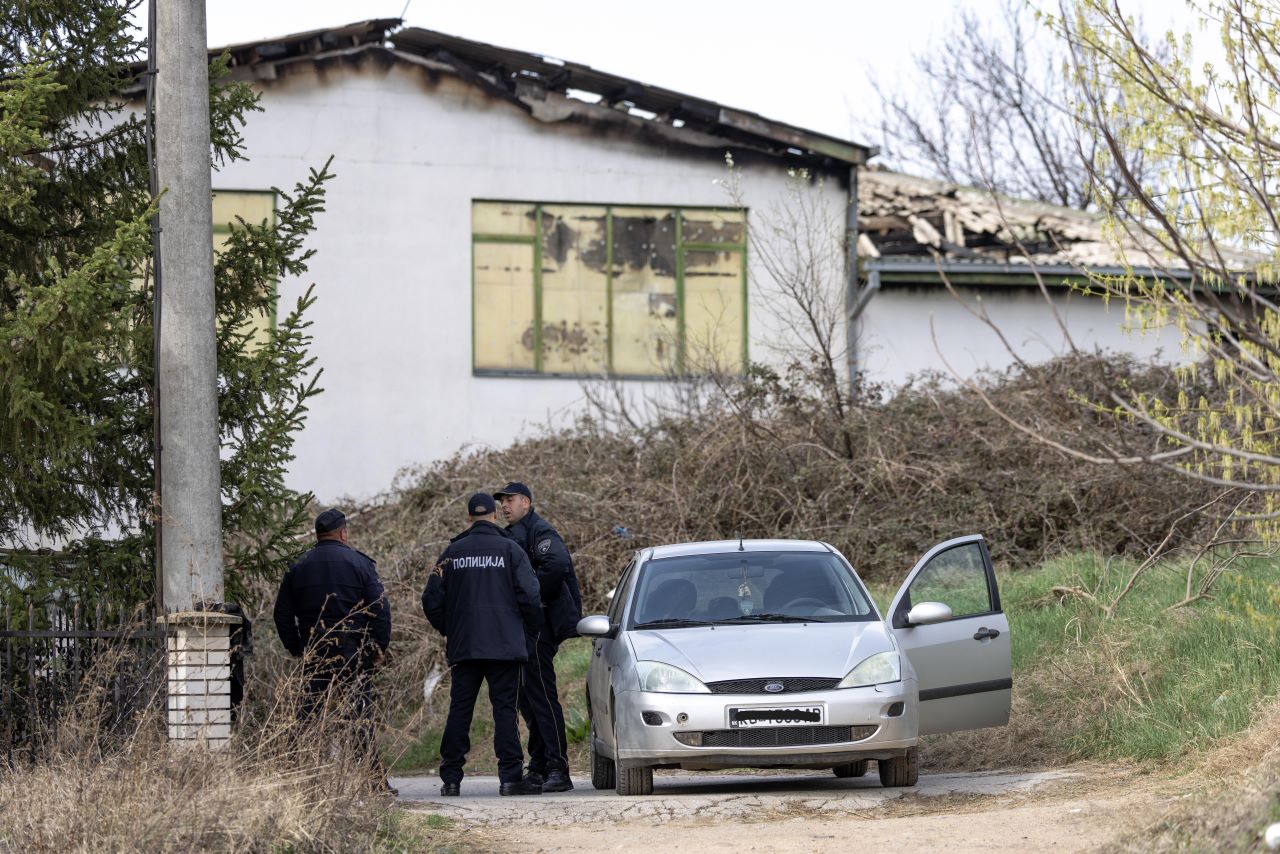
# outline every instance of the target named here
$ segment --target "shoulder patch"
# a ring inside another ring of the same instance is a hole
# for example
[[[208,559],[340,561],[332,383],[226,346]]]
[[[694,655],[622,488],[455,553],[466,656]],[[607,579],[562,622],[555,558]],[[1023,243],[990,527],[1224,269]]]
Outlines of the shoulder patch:
[[[536,547],[536,550],[539,555],[545,555],[550,551],[552,544],[552,539],[548,537],[539,542]]]

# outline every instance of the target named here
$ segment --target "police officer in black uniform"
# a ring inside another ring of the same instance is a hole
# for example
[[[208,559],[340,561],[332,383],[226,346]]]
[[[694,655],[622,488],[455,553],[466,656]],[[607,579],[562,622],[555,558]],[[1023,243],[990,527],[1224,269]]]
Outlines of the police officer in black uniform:
[[[524,672],[524,689],[521,695],[521,713],[529,730],[529,768],[525,779],[542,784],[543,792],[561,792],[574,788],[568,772],[564,713],[558,698],[554,661],[559,646],[564,640],[577,635],[576,626],[581,617],[581,599],[575,571],[567,549],[558,532],[533,510],[531,490],[523,483],[511,482],[493,495],[500,501],[508,532],[524,547],[538,578],[544,612],[544,627],[534,644]]]
[[[391,612],[373,560],[348,545],[347,517],[337,509],[324,510],[315,520],[317,544],[285,572],[273,612],[274,621],[283,646],[295,657],[304,657],[305,692],[298,716],[305,721],[314,718],[332,692],[354,720],[357,741],[372,766],[379,786],[393,793],[377,754],[373,717],[372,673],[386,657],[391,635]]]
[[[537,579],[522,549],[496,522],[496,504],[487,493],[475,493],[467,502],[470,527],[452,540],[437,562],[422,595],[423,610],[431,625],[446,636],[446,652],[451,671],[450,709],[441,742],[439,770],[443,796],[459,796],[466,755],[470,748],[469,731],[481,680],[487,682],[494,718],[494,749],[499,761],[500,795],[541,795],[541,785],[521,779],[522,756],[517,719],[521,669],[528,656],[529,641],[541,628],[542,620]]]

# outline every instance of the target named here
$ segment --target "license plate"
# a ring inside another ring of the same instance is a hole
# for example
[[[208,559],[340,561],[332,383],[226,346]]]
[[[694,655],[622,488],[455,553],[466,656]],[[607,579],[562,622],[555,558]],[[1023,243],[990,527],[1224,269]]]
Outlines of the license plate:
[[[825,723],[825,705],[799,705],[782,707],[778,706],[762,707],[728,707],[729,728],[801,726],[821,725]]]

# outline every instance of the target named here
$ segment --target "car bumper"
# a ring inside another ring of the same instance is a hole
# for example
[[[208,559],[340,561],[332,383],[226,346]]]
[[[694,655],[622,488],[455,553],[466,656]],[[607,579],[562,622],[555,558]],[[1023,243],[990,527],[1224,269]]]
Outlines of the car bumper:
[[[858,688],[775,695],[745,694],[665,694],[626,690],[615,697],[617,745],[616,759],[625,764],[678,765],[687,769],[738,767],[825,767],[865,759],[894,757],[916,744],[918,735],[917,688],[915,681],[908,679],[896,683]],[[813,739],[791,727],[769,728],[783,734],[779,738],[802,741],[779,746],[757,746],[753,744],[722,743],[736,732],[729,726],[728,708],[748,706],[785,708],[821,705],[826,709],[820,738]],[[699,734],[716,733],[710,745],[698,745]],[[845,727],[852,728],[846,736],[831,735]],[[901,714],[891,715],[896,703],[902,703]]]

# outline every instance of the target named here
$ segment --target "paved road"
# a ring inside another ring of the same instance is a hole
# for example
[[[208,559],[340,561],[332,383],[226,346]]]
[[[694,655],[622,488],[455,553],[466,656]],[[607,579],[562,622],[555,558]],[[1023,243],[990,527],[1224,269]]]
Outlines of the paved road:
[[[585,777],[577,778],[572,792],[521,797],[499,797],[497,777],[469,777],[463,782],[461,798],[440,798],[438,777],[393,777],[402,804],[427,810],[474,825],[504,826],[509,824],[555,826],[614,823],[638,819],[665,821],[688,819],[758,820],[764,815],[790,812],[835,817],[862,812],[902,797],[934,798],[951,795],[988,796],[1023,793],[1082,776],[1076,772],[1054,771],[1030,773],[975,773],[922,775],[918,786],[908,789],[881,789],[875,771],[860,779],[837,779],[829,773],[802,773],[713,775],[677,772],[657,772],[653,796],[622,798],[611,790],[596,791]]]

